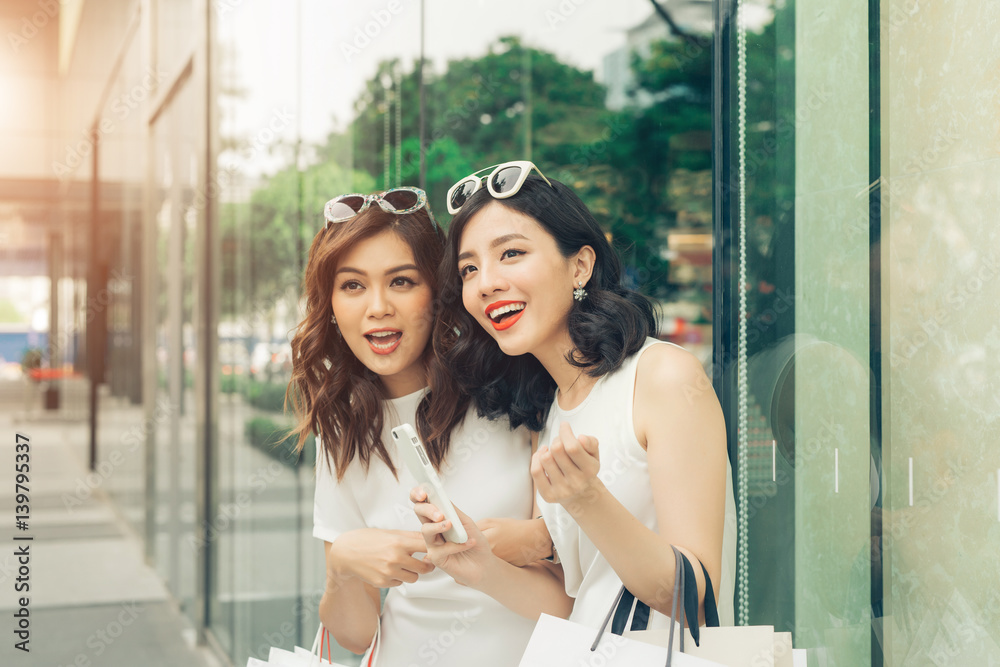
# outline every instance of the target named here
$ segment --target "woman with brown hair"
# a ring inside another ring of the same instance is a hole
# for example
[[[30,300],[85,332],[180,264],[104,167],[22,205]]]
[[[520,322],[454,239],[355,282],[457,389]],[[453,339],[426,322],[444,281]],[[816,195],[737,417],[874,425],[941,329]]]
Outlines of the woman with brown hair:
[[[403,423],[414,423],[452,500],[482,516],[496,517],[491,534],[511,552],[532,515],[533,488],[529,470],[531,447],[528,430],[510,428],[509,421],[480,419],[450,385],[450,376],[438,370],[428,388],[428,376],[433,357],[430,342],[437,301],[436,270],[442,259],[444,239],[427,206],[423,190],[397,188],[377,195],[345,195],[331,200],[325,207],[326,226],[313,241],[305,274],[306,313],[292,342],[294,369],[289,394],[299,420],[297,431],[301,448],[310,432],[318,435],[313,535],[324,540],[327,578],[319,612],[322,623],[342,646],[358,654],[368,650],[381,617],[378,663],[395,667],[417,661],[438,665],[513,665],[522,653],[533,625],[482,593],[462,586],[420,557],[426,549],[407,496],[416,483],[397,455],[389,429]],[[435,433],[428,428],[430,413],[441,426]],[[381,588],[390,588],[383,605],[380,600]]]

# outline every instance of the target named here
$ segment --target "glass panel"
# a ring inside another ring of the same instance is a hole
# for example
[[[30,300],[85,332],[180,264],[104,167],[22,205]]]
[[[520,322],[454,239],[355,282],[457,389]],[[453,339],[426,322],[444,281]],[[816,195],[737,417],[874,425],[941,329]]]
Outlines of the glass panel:
[[[326,577],[322,544],[312,537],[313,469],[316,449],[308,449],[300,461],[291,455],[290,444],[279,442],[293,422],[284,411],[284,396],[290,377],[290,335],[298,321],[299,292],[307,249],[322,222],[322,205],[335,194],[372,190],[372,179],[353,179],[349,155],[336,140],[324,143],[332,129],[330,100],[340,95],[349,73],[335,66],[341,57],[327,33],[308,26],[340,24],[343,8],[318,1],[291,5],[275,3],[231,3],[216,13],[219,39],[219,109],[221,146],[214,178],[218,188],[221,287],[218,329],[220,378],[218,463],[213,485],[209,597],[211,629],[236,664],[245,664],[249,656],[266,659],[269,647],[310,646],[318,625],[318,605]],[[264,29],[274,42],[296,46],[278,54],[245,37]],[[358,660],[344,651],[336,660]],[[304,97],[310,101],[301,109],[295,101]],[[328,51],[322,58],[307,55]],[[297,160],[296,145],[304,142]]]
[[[734,48],[733,98],[746,100],[733,109],[734,193],[739,244],[745,243],[745,261],[736,251],[736,286],[745,285],[745,315],[740,311],[733,321],[745,327],[746,357],[741,359],[736,391],[746,398],[746,411],[736,415],[738,456],[744,461],[737,495],[746,551],[741,550],[748,593],[739,600],[739,621],[793,631],[796,648],[807,648],[816,664],[861,665],[871,661],[871,512],[878,495],[878,462],[871,458],[870,432],[868,179],[869,83],[867,3],[799,1],[744,5]]]
[[[145,155],[134,148],[142,143],[146,130],[145,117],[152,91],[143,85],[142,40],[132,39],[117,78],[113,83],[107,105],[100,117],[99,170],[101,177],[101,223],[106,235],[102,248],[110,253],[107,288],[88,305],[94,311],[108,308],[108,334],[105,379],[107,394],[99,400],[98,475],[101,484],[111,493],[124,516],[140,535],[145,533],[145,437],[148,430],[143,405],[141,368],[142,350],[141,344],[142,226]],[[121,102],[126,99],[135,101],[134,109]]]
[[[168,413],[155,421],[154,495],[156,528],[154,549],[156,566],[184,611],[193,617],[195,586],[194,496],[196,480],[195,457],[196,442],[194,374],[197,354],[195,335],[200,314],[196,307],[196,266],[197,212],[195,207],[197,180],[197,100],[191,84],[187,81],[154,125],[152,153],[154,185],[151,208],[156,251],[155,280],[158,303],[155,325],[158,381],[155,399],[155,406],[169,406]]]
[[[199,28],[205,20],[196,11],[201,4],[192,0],[154,0],[152,4],[153,8],[153,24],[156,35],[155,67],[162,77],[173,77],[179,73],[196,48],[199,34]],[[215,5],[224,11],[230,3],[220,2]]]

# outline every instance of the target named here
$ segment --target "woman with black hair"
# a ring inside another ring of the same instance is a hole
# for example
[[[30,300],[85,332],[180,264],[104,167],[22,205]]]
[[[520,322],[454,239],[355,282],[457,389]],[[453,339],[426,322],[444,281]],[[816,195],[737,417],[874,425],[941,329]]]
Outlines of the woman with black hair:
[[[675,564],[670,545],[703,564],[719,592],[722,624],[731,623],[735,554],[735,514],[723,414],[699,360],[678,346],[657,341],[654,310],[644,297],[621,286],[620,262],[594,217],[570,189],[556,180],[527,175],[536,168],[529,161],[500,165],[485,178],[476,173],[456,184],[449,193],[449,208],[454,216],[439,278],[445,310],[439,316],[434,337],[436,352],[486,417],[506,416],[541,433],[530,465],[541,513],[552,540],[554,556],[561,560],[566,594],[575,599],[570,620],[598,627],[622,584],[655,612],[650,627],[663,627],[671,605]],[[526,613],[516,579],[498,561],[471,519],[459,513],[472,539],[465,544],[448,544],[440,534],[450,526],[419,490],[411,492],[431,561],[461,582],[487,592],[511,608]],[[706,581],[701,568],[695,567],[702,622]]]

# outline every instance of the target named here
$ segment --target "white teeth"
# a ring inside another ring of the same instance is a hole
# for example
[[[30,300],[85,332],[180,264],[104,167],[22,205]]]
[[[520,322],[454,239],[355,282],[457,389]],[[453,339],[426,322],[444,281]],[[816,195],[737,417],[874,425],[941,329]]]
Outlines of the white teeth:
[[[366,336],[369,342],[374,348],[381,350],[388,350],[393,348],[398,342],[398,338],[390,342],[380,343],[375,340],[392,336],[397,336],[401,337],[402,333],[398,331],[379,331],[366,334]]]
[[[509,304],[496,309],[490,312],[489,317],[495,321],[496,321],[504,314],[511,312],[523,310],[525,307],[525,303],[519,303],[515,304]]]

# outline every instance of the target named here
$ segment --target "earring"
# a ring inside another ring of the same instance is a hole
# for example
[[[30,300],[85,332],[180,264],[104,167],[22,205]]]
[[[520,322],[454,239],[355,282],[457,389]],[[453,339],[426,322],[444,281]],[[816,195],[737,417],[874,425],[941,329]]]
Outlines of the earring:
[[[580,281],[578,281],[578,287],[573,290],[573,297],[575,301],[581,302],[587,297],[588,293],[583,287],[583,283]]]
[[[333,324],[337,324],[337,321],[334,313],[331,317],[331,323]]]

